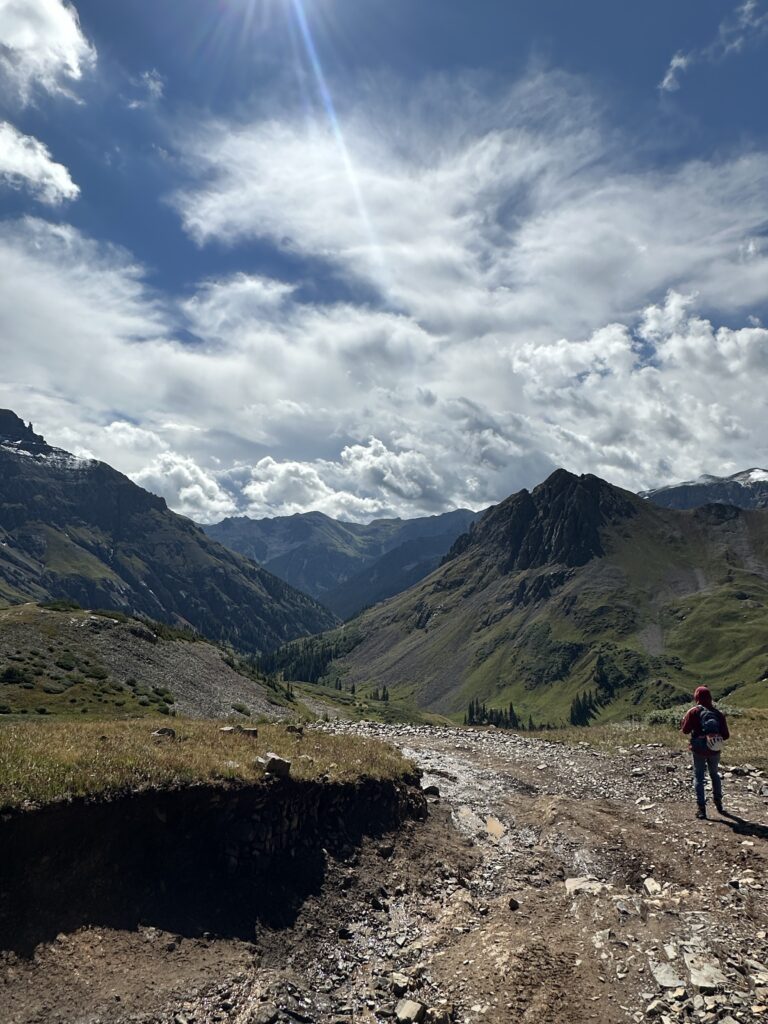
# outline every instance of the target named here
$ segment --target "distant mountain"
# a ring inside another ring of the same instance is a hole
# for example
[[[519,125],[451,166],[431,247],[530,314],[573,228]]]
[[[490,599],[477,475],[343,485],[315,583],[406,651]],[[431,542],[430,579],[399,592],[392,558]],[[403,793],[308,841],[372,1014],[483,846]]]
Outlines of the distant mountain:
[[[261,564],[266,569],[319,600],[343,619],[374,603],[402,591],[435,569],[457,537],[467,530],[479,514],[464,508],[444,514],[407,520],[395,519],[377,520],[365,525],[335,520],[317,511],[284,517],[253,519],[246,517],[231,518],[203,528],[214,539]]]
[[[742,508],[768,508],[768,470],[753,468],[727,477],[704,475],[695,480],[672,485],[640,493],[641,496],[663,507],[681,509],[694,509],[710,503],[726,504]]]
[[[343,630],[290,645],[272,654],[271,663],[289,678],[303,678],[302,672],[348,688],[354,684],[358,699],[386,686],[393,702],[462,719],[470,701],[479,700],[494,708],[507,708],[511,701],[519,714],[539,722],[567,722],[574,702],[583,710],[585,698],[602,717],[618,717],[687,700],[696,682],[709,682],[717,695],[732,689],[735,701],[768,705],[768,512],[713,505],[694,511],[666,510],[592,476],[575,476],[559,469],[532,492],[521,491],[490,510],[456,542],[443,566],[405,592],[363,613]]]
[[[80,459],[52,446],[9,410],[0,410],[0,602],[10,604],[66,596],[86,607],[112,608],[194,628],[207,637],[249,651],[266,651],[289,639],[329,628],[336,618],[318,603],[258,566],[216,543],[190,521],[170,511],[162,498],[150,494],[104,463]]]

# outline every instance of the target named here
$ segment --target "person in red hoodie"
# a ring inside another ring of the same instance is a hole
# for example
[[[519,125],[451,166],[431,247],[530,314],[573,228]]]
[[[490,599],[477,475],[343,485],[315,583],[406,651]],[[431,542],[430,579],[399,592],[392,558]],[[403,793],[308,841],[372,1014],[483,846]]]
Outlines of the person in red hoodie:
[[[710,690],[705,686],[699,686],[694,693],[695,706],[688,710],[682,721],[681,731],[690,737],[690,748],[693,760],[695,793],[698,807],[696,816],[701,819],[706,818],[705,778],[708,771],[711,781],[715,806],[719,812],[723,814],[722,793],[722,783],[718,772],[722,743],[730,737],[725,715],[718,709],[714,707]]]

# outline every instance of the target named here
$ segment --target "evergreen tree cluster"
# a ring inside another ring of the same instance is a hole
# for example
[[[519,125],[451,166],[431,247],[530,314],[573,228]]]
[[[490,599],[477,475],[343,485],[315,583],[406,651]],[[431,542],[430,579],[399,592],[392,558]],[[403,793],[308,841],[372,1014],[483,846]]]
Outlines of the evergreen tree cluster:
[[[593,691],[589,691],[582,694],[577,694],[572,703],[570,709],[570,724],[577,726],[585,726],[589,725],[591,719],[595,717],[600,706],[600,703]]]
[[[493,725],[498,728],[517,729],[526,729],[526,724],[518,716],[511,701],[507,709],[488,708],[485,702],[481,702],[478,697],[469,702],[468,709],[464,719],[464,725]],[[528,729],[535,729],[533,719],[529,715]]]
[[[359,635],[347,630],[338,633],[307,638],[295,641],[261,656],[258,663],[258,668],[268,675],[281,675],[286,679],[311,683],[317,683],[326,673],[328,668],[333,661],[352,650],[360,640]]]
[[[387,687],[383,686],[381,689],[375,688],[371,696],[372,700],[377,701],[385,702],[389,702],[389,692]]]

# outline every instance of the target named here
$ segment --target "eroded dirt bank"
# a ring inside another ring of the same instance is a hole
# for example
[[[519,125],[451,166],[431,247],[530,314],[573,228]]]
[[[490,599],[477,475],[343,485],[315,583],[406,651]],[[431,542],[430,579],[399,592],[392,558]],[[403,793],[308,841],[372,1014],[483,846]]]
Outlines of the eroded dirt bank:
[[[11,1022],[205,1024],[216,1021],[240,1024],[363,1022],[392,1019],[406,997],[431,1021],[551,1022],[700,1021],[710,1024],[768,1020],[768,929],[764,782],[751,772],[726,779],[726,802],[737,818],[695,822],[686,759],[657,748],[631,748],[612,756],[494,732],[354,726],[336,722],[328,728],[385,734],[415,758],[425,771],[424,784],[440,787],[426,822],[406,821],[399,831],[321,850],[318,882],[293,903],[286,921],[252,916],[249,937],[184,934],[144,919],[128,930],[101,925],[82,928],[38,947],[32,961],[8,954],[0,972],[0,1020]],[[241,898],[248,909],[252,883],[242,880]]]

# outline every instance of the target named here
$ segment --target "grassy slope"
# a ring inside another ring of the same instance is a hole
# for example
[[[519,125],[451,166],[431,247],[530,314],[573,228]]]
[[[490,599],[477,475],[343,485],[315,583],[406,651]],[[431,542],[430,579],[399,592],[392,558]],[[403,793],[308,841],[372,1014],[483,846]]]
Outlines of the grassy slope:
[[[267,688],[241,663],[221,649],[157,624],[151,626],[115,613],[95,614],[84,610],[55,611],[28,604],[0,610],[0,715],[92,718],[173,715],[179,703],[186,713],[230,714],[237,706],[245,716],[249,711],[266,712],[271,704],[285,704],[281,693]]]
[[[400,754],[386,744],[348,736],[337,737],[313,732],[300,737],[277,725],[260,726],[257,739],[241,733],[222,734],[221,722],[174,720],[175,739],[155,739],[151,734],[155,725],[136,719],[116,722],[57,723],[37,722],[21,725],[5,725],[0,731],[0,810],[29,803],[42,804],[83,796],[111,797],[127,792],[202,784],[227,785],[260,781],[264,770],[255,758],[271,751],[292,761],[292,777],[311,781],[326,776],[332,781],[345,782],[365,777],[382,779],[399,778],[412,771],[412,767]]]
[[[517,711],[538,721],[564,722],[575,694],[594,688],[598,657],[628,679],[601,714],[607,720],[683,699],[697,682],[708,682],[717,693],[732,689],[739,703],[768,706],[768,515],[758,511],[732,520],[644,507],[636,518],[623,523],[607,537],[606,555],[576,570],[545,600],[522,605],[513,597],[521,581],[530,580],[557,567],[500,575],[470,551],[444,566],[409,591],[362,615],[355,623],[366,638],[363,643],[332,667],[363,696],[384,683],[403,708],[420,708],[461,719],[470,699],[477,697],[498,708],[513,702]],[[630,678],[638,665],[638,679]]]

